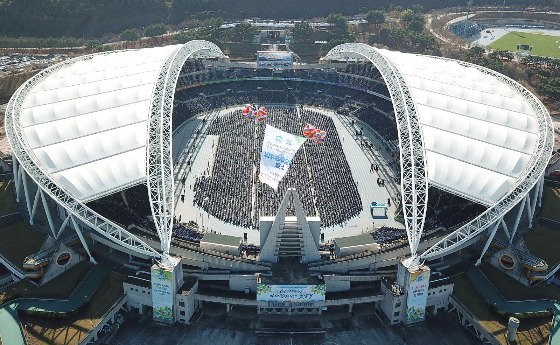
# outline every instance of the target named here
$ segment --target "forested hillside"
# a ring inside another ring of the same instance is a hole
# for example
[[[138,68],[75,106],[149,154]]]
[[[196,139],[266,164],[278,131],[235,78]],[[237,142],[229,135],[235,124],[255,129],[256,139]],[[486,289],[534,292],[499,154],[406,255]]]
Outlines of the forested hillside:
[[[186,20],[195,18],[204,20],[206,16],[222,16],[225,20],[258,17],[275,19],[324,17],[331,13],[340,13],[347,15],[362,13],[381,7],[387,9],[390,5],[408,7],[414,4],[421,4],[425,10],[443,7],[465,6],[466,0],[393,0],[387,1],[373,0],[202,0],[26,0],[0,0],[0,35],[11,36],[54,37],[62,36],[75,37],[100,37],[107,33],[119,33],[128,28],[140,28],[156,23],[176,24]],[[507,0],[508,6],[534,6],[535,0]],[[539,6],[559,6],[560,0],[538,0]],[[477,0],[475,6],[496,5],[496,0]]]
[[[0,34],[11,36],[56,37],[60,36],[75,37],[99,37],[106,33],[118,33],[128,27],[140,27],[167,20],[168,16],[168,8],[165,0],[59,0],[55,1],[37,0],[0,0]]]

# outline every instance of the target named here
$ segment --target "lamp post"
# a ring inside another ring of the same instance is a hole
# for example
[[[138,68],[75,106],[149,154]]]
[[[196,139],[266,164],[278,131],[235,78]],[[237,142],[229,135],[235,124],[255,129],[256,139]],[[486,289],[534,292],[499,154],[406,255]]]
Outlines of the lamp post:
[[[504,0],[503,3],[501,10],[500,24],[500,28],[501,26],[502,28],[503,16],[505,5],[505,1],[507,0]]]

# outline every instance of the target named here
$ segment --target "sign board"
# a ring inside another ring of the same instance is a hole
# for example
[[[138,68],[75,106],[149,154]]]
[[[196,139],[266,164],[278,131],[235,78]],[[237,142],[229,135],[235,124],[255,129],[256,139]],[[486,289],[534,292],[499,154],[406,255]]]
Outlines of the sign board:
[[[387,215],[387,205],[385,204],[378,204],[374,202],[372,202],[370,208],[371,215],[375,218],[378,217],[386,217]]]
[[[266,302],[267,306],[272,307],[312,307],[314,302],[325,301],[326,284],[306,285],[279,285],[257,284],[257,302]]]
[[[259,181],[267,184],[276,190],[279,183],[285,175],[291,164],[294,156],[297,151],[306,140],[305,138],[290,134],[267,124],[266,126],[261,155]]]
[[[173,322],[174,320],[173,314],[174,296],[174,284],[172,271],[165,270],[160,268],[152,267],[151,272],[152,294],[153,318],[155,321],[166,322]]]
[[[257,54],[257,68],[293,68],[293,52],[273,51],[258,51]]]
[[[426,269],[410,273],[410,279],[408,288],[407,305],[407,321],[422,321],[425,317],[425,313],[430,275],[430,269]]]

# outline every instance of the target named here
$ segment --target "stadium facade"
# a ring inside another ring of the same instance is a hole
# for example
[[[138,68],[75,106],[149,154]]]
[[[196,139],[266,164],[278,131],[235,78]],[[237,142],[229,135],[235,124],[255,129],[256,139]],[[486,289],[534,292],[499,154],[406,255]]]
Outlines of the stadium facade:
[[[195,291],[205,281],[225,279],[229,290],[254,294],[262,280],[271,270],[271,262],[232,254],[219,250],[225,246],[235,247],[235,241],[214,240],[214,246],[203,248],[193,245],[173,245],[172,237],[178,182],[173,160],[172,145],[174,98],[186,60],[216,61],[210,68],[240,68],[243,64],[230,62],[215,44],[204,41],[192,41],[184,45],[100,53],[71,59],[42,71],[21,86],[10,100],[6,112],[6,130],[13,152],[13,168],[17,198],[25,203],[32,224],[40,198],[43,203],[52,236],[58,239],[68,225],[75,230],[83,246],[93,261],[88,245],[89,238],[137,257],[154,259],[174,271],[170,289],[176,292],[186,285],[192,293],[189,301],[180,292],[173,301],[173,319],[187,322],[197,305],[194,300],[255,305],[261,312],[294,311],[296,306],[270,308],[260,305],[253,299],[222,299]],[[489,246],[498,228],[502,226],[513,240],[523,214],[527,216],[530,224],[542,196],[544,172],[553,148],[553,129],[548,111],[535,96],[515,81],[488,69],[456,60],[389,51],[360,44],[343,44],[332,49],[318,64],[304,67],[332,71],[349,63],[370,64],[376,68],[386,86],[386,95],[372,90],[362,90],[373,98],[390,100],[398,134],[400,200],[408,247],[390,246],[332,259],[307,263],[305,269],[320,276],[328,292],[351,291],[355,281],[378,281],[384,268],[399,266],[399,275],[426,271],[423,262],[449,255],[487,236],[481,259]],[[92,202],[139,185],[145,185],[153,222],[157,235],[134,231],[90,207]],[[484,211],[453,228],[424,234],[430,189],[440,190],[482,206]],[[394,319],[396,305],[407,305],[402,299],[409,295],[402,277],[406,289],[383,284],[379,294],[315,302],[308,310],[319,313],[325,306],[376,302],[392,322],[401,322],[406,311]],[[197,283],[184,283],[182,266],[200,269]],[[509,230],[503,217],[517,205],[515,223]],[[229,270],[228,278],[209,277],[207,270]],[[131,306],[150,306],[151,301],[131,298]],[[318,244],[318,236],[310,225],[311,237]],[[256,272],[252,275],[234,275],[241,272]],[[361,269],[361,277],[351,274]],[[125,284],[140,284],[133,279]],[[241,68],[255,69],[251,64]],[[276,284],[292,284],[277,280]]]

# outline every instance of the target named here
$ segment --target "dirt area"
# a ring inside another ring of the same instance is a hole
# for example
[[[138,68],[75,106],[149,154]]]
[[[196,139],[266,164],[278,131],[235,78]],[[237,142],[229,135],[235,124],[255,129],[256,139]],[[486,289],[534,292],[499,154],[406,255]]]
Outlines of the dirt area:
[[[0,106],[0,156],[4,156],[11,155],[12,151],[11,147],[6,136],[6,134],[4,122],[5,109],[7,105],[8,104],[3,104],[1,105]]]
[[[554,128],[560,128],[560,113],[558,114],[551,114],[551,116]],[[555,139],[554,148],[556,151],[559,147],[560,149],[560,130],[555,130]]]

